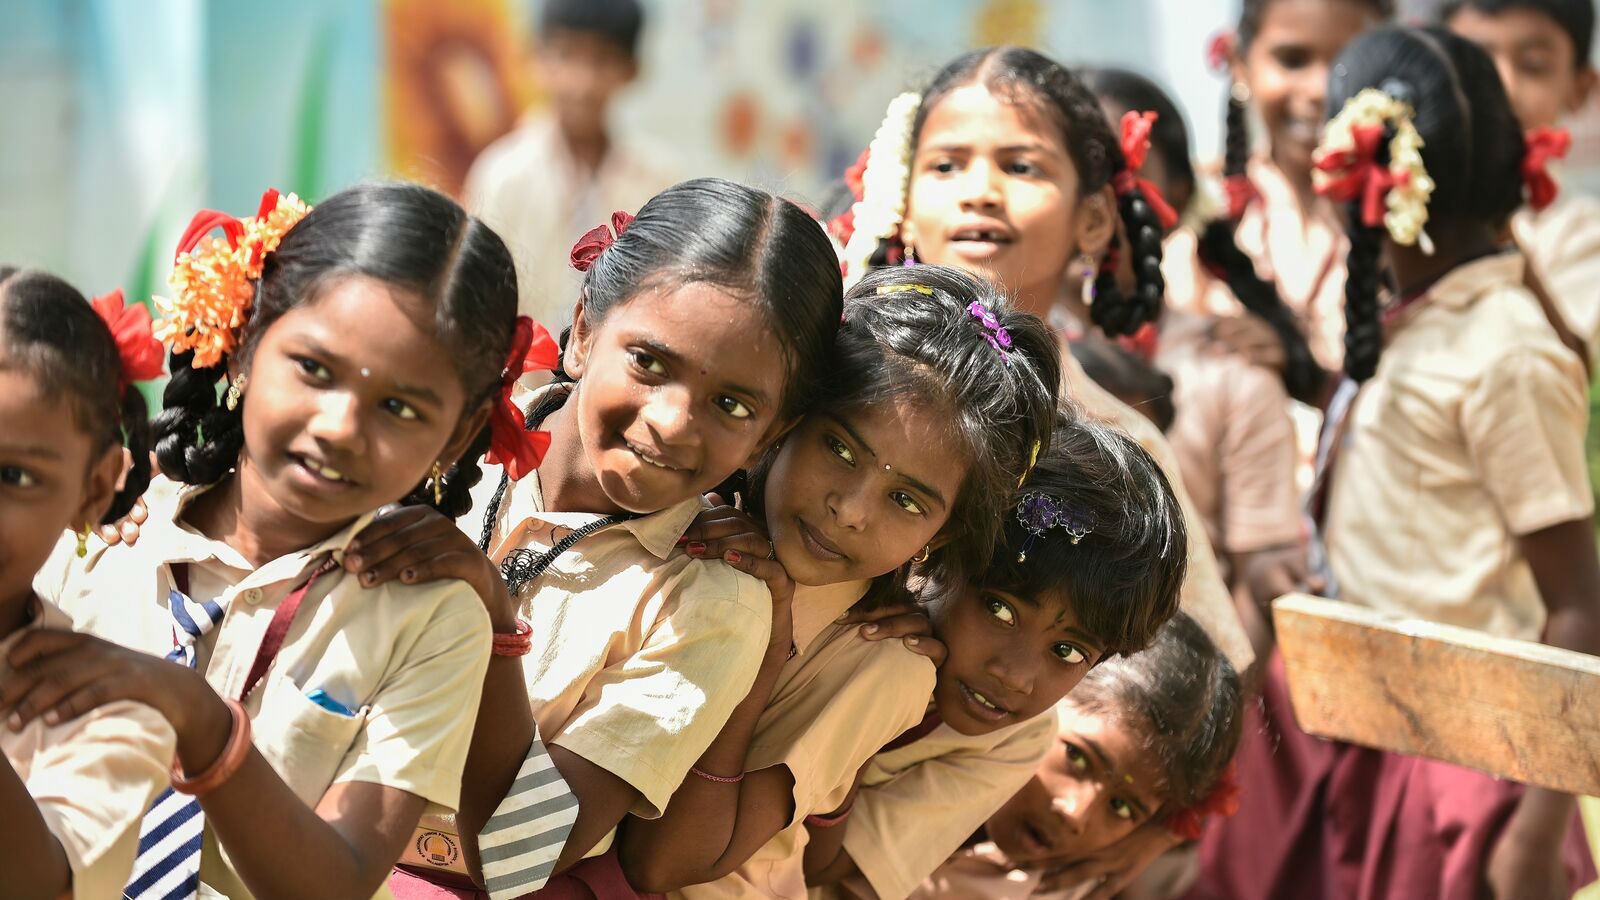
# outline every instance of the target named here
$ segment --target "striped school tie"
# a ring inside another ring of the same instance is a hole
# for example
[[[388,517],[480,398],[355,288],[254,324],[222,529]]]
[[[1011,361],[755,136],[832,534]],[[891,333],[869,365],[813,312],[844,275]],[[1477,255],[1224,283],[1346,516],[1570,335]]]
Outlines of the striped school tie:
[[[142,821],[137,854],[129,883],[122,894],[126,900],[189,900],[198,894],[204,820],[198,798],[175,792],[170,786],[159,794]],[[196,645],[200,638],[220,623],[226,611],[214,601],[196,602],[187,595],[187,566],[179,565],[173,571],[176,586],[169,591],[168,608],[173,620],[174,646],[164,658],[196,669]]]

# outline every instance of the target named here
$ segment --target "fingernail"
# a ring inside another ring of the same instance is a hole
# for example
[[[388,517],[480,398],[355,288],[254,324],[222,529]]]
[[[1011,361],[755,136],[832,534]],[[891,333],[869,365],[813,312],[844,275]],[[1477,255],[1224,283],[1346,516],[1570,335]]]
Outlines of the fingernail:
[[[739,563],[743,557],[737,550],[729,550],[725,555],[726,560],[731,563]]]
[[[704,554],[706,550],[706,544],[698,541],[691,541],[686,544],[686,552],[692,556],[696,556]]]
[[[835,623],[841,623],[845,621],[849,618],[850,613],[847,611],[836,618]]]
[[[359,580],[366,585],[371,585],[376,580],[376,573],[368,571],[363,573],[359,576]]]
[[[59,713],[53,709],[46,712],[43,717],[46,724],[53,726],[59,724],[61,717]]]
[[[14,713],[8,717],[7,722],[9,728],[13,731],[20,731],[22,725],[22,721],[20,714]]]
[[[689,539],[687,535],[679,537],[676,542],[676,546],[683,546],[689,543]]]
[[[911,646],[915,646],[919,644],[919,638],[915,636],[907,636],[905,639],[905,643]]]
[[[362,568],[363,562],[362,557],[358,554],[350,553],[345,553],[346,565],[358,569]]]
[[[402,571],[401,576],[402,580],[407,581],[413,581],[416,576],[414,569],[408,568]]]
[[[862,627],[862,634],[870,634],[874,633],[878,630],[879,626],[875,624],[867,624]]]

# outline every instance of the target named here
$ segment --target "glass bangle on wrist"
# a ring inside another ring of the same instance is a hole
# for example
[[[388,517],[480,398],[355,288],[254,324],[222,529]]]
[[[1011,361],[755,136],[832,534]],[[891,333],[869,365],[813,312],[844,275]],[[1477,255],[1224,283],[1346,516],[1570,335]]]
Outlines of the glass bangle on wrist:
[[[232,721],[232,727],[226,744],[216,760],[203,772],[192,778],[186,776],[178,759],[174,758],[170,773],[172,787],[176,792],[198,797],[210,792],[232,777],[241,766],[251,746],[251,722],[242,704],[230,698],[226,700]]]
[[[516,621],[515,631],[510,633],[497,633],[493,635],[492,653],[496,656],[515,657],[524,656],[531,652],[531,625],[519,617]]]

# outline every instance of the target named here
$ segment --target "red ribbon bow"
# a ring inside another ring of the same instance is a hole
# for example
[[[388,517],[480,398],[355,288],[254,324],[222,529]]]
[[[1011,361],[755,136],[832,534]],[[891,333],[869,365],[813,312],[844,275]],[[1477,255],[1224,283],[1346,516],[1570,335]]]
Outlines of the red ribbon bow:
[[[864,184],[862,180],[870,158],[870,148],[863,150],[855,162],[844,172],[844,181],[853,198],[858,202],[864,200]],[[855,229],[854,216],[854,205],[827,223],[827,231],[842,245],[847,245],[852,237]]]
[[[1368,227],[1376,227],[1383,223],[1385,212],[1385,199],[1390,189],[1409,183],[1410,172],[1402,171],[1397,173],[1378,162],[1379,145],[1384,135],[1384,126],[1377,124],[1353,126],[1351,148],[1326,153],[1314,163],[1317,169],[1335,176],[1317,188],[1317,192],[1338,201],[1360,201],[1361,222]]]
[[[1214,73],[1222,74],[1228,71],[1234,51],[1236,42],[1236,35],[1231,31],[1224,30],[1214,35],[1207,45],[1207,60],[1208,66]]]
[[[490,417],[491,444],[484,460],[503,467],[512,480],[519,480],[539,466],[550,443],[550,435],[546,432],[531,432],[527,430],[524,414],[511,399],[515,382],[527,371],[554,369],[559,363],[559,348],[547,330],[527,316],[519,316],[516,321],[512,348],[508,355],[501,378],[499,394]]]
[[[1153,323],[1146,322],[1131,336],[1121,336],[1116,339],[1120,346],[1146,363],[1153,363],[1159,347],[1159,334]]]
[[[596,226],[580,237],[570,252],[570,265],[579,272],[587,272],[602,253],[614,243],[616,237],[620,237],[634,220],[634,216],[624,211],[616,211],[610,217],[610,229],[604,224]]]
[[[91,300],[93,308],[110,329],[119,357],[119,377],[118,394],[122,395],[131,383],[155,379],[163,374],[164,347],[152,336],[152,318],[147,308],[142,305],[126,306],[121,288]]]
[[[1248,207],[1260,194],[1253,183],[1246,174],[1241,173],[1225,177],[1224,186],[1227,199],[1229,219],[1235,221],[1241,218]]]
[[[1167,827],[1175,834],[1188,840],[1197,840],[1202,836],[1204,819],[1209,815],[1232,816],[1238,811],[1241,789],[1237,782],[1236,765],[1231,763],[1220,776],[1209,794],[1195,805],[1174,814],[1167,822]]]
[[[1556,199],[1560,188],[1547,167],[1551,160],[1565,157],[1571,148],[1572,140],[1568,130],[1555,128],[1537,128],[1526,134],[1527,151],[1522,164],[1522,173],[1529,190],[1529,204],[1536,211],[1542,211]]]
[[[1131,110],[1125,113],[1121,121],[1121,146],[1126,166],[1113,177],[1113,187],[1118,196],[1126,196],[1138,188],[1154,211],[1163,229],[1172,229],[1180,221],[1177,212],[1170,206],[1154,183],[1138,175],[1146,160],[1151,147],[1150,134],[1159,115],[1154,112],[1139,112]]]

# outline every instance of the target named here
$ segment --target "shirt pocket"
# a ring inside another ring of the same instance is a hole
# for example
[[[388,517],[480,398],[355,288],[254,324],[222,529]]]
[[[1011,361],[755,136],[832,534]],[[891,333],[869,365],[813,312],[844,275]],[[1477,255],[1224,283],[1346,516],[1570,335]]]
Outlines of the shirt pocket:
[[[255,746],[285,781],[306,804],[314,808],[333,781],[341,766],[363,731],[369,711],[367,706],[357,707],[351,716],[324,708],[306,695],[306,690],[285,679],[269,686],[252,724]]]

